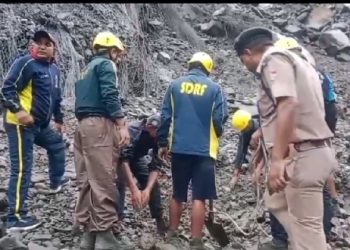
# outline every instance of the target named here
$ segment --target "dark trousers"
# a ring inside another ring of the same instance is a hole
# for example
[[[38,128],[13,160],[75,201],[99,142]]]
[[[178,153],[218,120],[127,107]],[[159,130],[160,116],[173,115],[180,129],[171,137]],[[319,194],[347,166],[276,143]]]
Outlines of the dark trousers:
[[[324,229],[327,239],[329,235],[332,227],[331,220],[333,216],[333,206],[331,202],[331,198],[329,193],[327,189],[325,188],[323,192],[324,206],[324,217],[323,221],[324,225]],[[270,213],[270,219],[271,233],[273,237],[273,238],[285,243],[286,244],[288,244],[288,236],[284,228],[283,227],[272,213]]]
[[[27,214],[27,207],[26,203],[28,191],[31,181],[31,171],[33,163],[33,145],[35,144],[44,148],[47,150],[49,162],[49,170],[50,186],[55,187],[60,183],[65,170],[65,145],[62,136],[57,133],[49,126],[45,128],[27,127],[3,123],[8,137],[9,149],[11,164],[11,169],[10,180],[8,190],[8,200],[9,204],[8,217],[8,222],[12,222],[22,218],[25,218]]]
[[[149,174],[149,166],[144,156],[138,159],[129,163],[130,165],[131,171],[137,180],[140,190],[144,190],[147,185]],[[150,194],[149,207],[152,218],[161,218],[162,215],[161,198],[160,188],[158,182],[156,182]],[[126,179],[124,171],[120,168],[118,172],[118,179],[117,186],[119,194],[117,205],[118,217],[123,219],[124,215],[125,197],[126,183]]]

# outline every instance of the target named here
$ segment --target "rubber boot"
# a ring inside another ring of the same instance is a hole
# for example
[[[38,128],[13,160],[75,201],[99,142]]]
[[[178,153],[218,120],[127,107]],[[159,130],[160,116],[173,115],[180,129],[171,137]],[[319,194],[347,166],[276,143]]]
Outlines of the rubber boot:
[[[81,239],[80,250],[94,250],[96,238],[96,233],[94,232],[84,232]]]
[[[166,243],[171,245],[175,247],[177,248],[175,249],[182,249],[182,243],[179,237],[178,238],[178,234],[177,231],[174,231],[170,229],[168,229],[166,237]]]
[[[193,250],[206,250],[206,249],[202,241],[202,239],[198,238],[193,238],[190,242],[190,249]]]
[[[288,246],[283,242],[279,240],[275,239],[274,239],[269,242],[263,244],[257,249],[260,250],[288,250]]]
[[[112,232],[113,231],[108,231],[104,232],[100,232],[96,233],[96,237],[95,250],[129,250],[134,249],[133,246],[126,245],[116,238]]]

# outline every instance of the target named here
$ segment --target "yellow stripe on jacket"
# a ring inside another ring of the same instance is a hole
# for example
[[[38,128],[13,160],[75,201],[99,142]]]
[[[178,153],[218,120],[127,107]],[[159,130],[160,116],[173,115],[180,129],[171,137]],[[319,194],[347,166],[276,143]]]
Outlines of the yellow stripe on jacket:
[[[210,138],[209,153],[210,157],[211,157],[216,160],[217,158],[219,146],[219,139],[216,133],[213,122],[212,114],[211,114],[210,129]],[[214,102],[212,110],[212,113],[213,113],[215,102]]]
[[[19,173],[16,185],[16,197],[15,210],[15,214],[18,219],[20,219],[20,218],[21,197],[22,181],[24,171],[24,167],[23,150],[23,145],[22,140],[21,129],[19,125],[16,126],[17,130],[18,155],[19,159]]]
[[[27,112],[30,113],[30,112],[32,108],[33,97],[32,80],[28,83],[28,84],[18,95],[21,107]],[[20,125],[20,124],[14,113],[13,113],[8,110],[6,114],[6,121],[11,124]]]

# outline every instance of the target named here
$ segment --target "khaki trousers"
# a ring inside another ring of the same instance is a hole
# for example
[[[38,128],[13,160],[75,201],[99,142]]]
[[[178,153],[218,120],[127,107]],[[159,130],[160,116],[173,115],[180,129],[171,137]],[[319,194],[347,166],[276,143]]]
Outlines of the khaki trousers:
[[[75,223],[84,227],[84,231],[93,232],[100,232],[109,230],[116,231],[118,219],[116,209],[117,191],[115,181],[119,151],[118,144],[120,136],[111,120],[100,117],[89,117],[80,121],[75,132],[74,149],[74,156],[79,194],[75,210]]]
[[[286,160],[287,166],[287,172],[290,179],[289,183],[284,191],[270,195],[266,191],[265,196],[266,205],[283,226],[288,234],[291,249],[296,250],[327,250],[326,240],[323,228],[323,188],[327,179],[337,166],[337,162],[331,148],[327,146],[316,148],[310,146],[301,148],[297,152],[293,147],[289,156]]]

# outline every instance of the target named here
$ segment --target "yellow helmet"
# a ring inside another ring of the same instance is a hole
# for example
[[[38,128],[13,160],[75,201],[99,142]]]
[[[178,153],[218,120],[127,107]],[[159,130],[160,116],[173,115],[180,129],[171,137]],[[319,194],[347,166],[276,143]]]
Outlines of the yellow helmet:
[[[214,63],[212,59],[207,53],[203,52],[198,52],[194,54],[188,63],[198,62],[206,69],[208,73],[212,73],[211,72],[214,66]]]
[[[116,36],[112,33],[108,31],[104,31],[106,32],[102,32],[98,33],[93,42],[93,47],[97,46],[95,45],[101,45],[99,46],[110,48],[115,47],[122,51],[124,50],[124,48],[123,44],[117,36]]]
[[[279,48],[286,49],[290,49],[299,48],[300,46],[296,39],[289,37],[283,37],[274,43],[274,47],[275,46]]]
[[[247,128],[249,124],[252,117],[252,115],[248,112],[244,110],[238,110],[233,114],[231,123],[234,128],[241,132]]]

